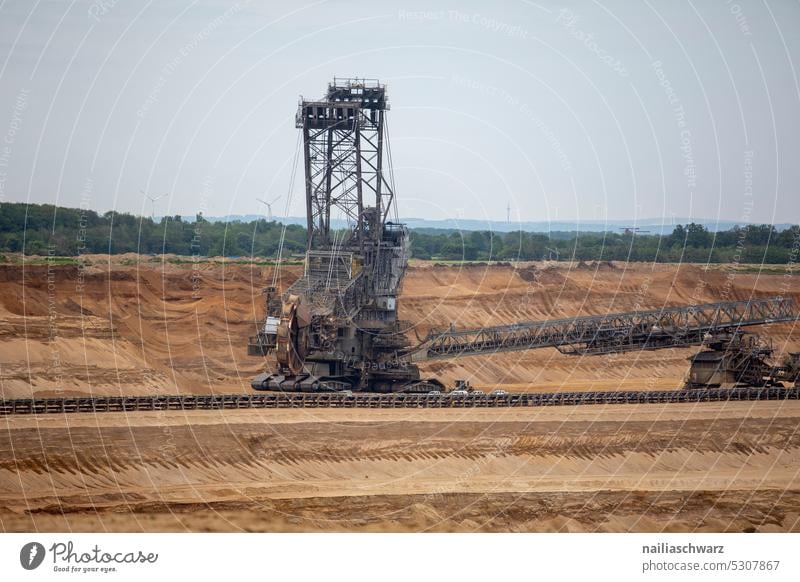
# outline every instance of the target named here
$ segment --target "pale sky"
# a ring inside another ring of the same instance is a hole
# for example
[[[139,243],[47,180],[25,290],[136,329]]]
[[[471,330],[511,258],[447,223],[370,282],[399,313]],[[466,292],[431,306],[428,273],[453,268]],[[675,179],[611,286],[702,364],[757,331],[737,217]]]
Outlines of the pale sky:
[[[437,219],[456,217],[505,220],[508,203],[518,220],[587,220],[685,217],[768,222],[800,222],[800,2],[756,1],[464,2],[217,2],[100,0],[71,2],[0,1],[0,199],[150,214],[142,191],[171,194],[157,203],[156,214],[249,214],[264,211],[255,197],[281,197],[274,214],[305,215],[300,174],[289,198],[290,172],[297,142],[294,116],[299,96],[321,97],[332,76],[365,76],[387,82],[391,105],[389,128],[401,216]]]

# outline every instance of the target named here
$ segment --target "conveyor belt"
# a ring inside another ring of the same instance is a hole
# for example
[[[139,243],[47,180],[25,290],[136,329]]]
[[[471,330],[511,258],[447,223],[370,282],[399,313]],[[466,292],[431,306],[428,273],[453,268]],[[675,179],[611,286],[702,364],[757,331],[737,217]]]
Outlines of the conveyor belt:
[[[708,335],[734,332],[750,326],[797,321],[797,306],[792,298],[775,297],[771,298],[713,303],[680,307],[665,307],[661,309],[533,322],[521,322],[509,325],[484,327],[473,329],[453,329],[438,333],[434,332],[420,345],[408,351],[413,361],[419,361],[479,354],[553,347],[564,353],[574,355],[610,353],[703,345]]]
[[[563,406],[598,404],[641,404],[776,400],[800,400],[800,388],[783,388],[777,387],[761,388],[749,387],[728,389],[717,388],[656,391],[604,391],[536,393],[513,393],[497,396],[471,394],[458,396],[447,395],[383,394],[347,394],[327,393],[305,394],[274,393],[231,395],[132,396],[122,397],[89,397],[0,400],[0,416],[15,414],[45,414],[189,410],[317,408],[475,408],[508,407]]]

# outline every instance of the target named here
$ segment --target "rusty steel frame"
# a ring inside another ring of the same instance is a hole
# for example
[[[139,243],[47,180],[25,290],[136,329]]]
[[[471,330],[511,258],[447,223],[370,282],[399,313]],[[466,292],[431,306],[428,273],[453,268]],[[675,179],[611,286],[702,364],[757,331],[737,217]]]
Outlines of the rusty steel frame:
[[[654,310],[534,322],[525,322],[509,325],[431,333],[421,345],[408,352],[414,361],[498,352],[553,347],[566,354],[575,355],[612,353],[625,351],[701,345],[709,334],[734,332],[743,327],[798,320],[797,308],[791,298],[775,297],[773,298],[713,303],[684,307],[670,307]]]
[[[331,243],[331,210],[338,207],[353,227],[352,232],[356,239],[363,236],[365,195],[372,193],[381,223],[385,224],[394,196],[392,189],[384,174],[385,113],[389,108],[385,86],[376,80],[360,79],[335,79],[328,87],[326,98],[319,100],[301,100],[296,117],[296,125],[303,133],[308,239],[308,249]]]

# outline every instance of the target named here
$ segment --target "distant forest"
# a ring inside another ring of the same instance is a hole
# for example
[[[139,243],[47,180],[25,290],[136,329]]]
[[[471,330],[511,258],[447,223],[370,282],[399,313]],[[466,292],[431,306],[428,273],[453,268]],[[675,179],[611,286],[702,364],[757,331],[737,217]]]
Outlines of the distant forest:
[[[800,248],[800,225],[778,232],[772,225],[752,225],[721,232],[710,232],[700,224],[677,225],[669,236],[638,233],[542,233],[512,232],[411,230],[412,254],[414,258],[451,261],[524,260],[600,260],[666,262],[759,263],[782,264],[798,261]],[[178,216],[156,219],[111,211],[101,214],[88,210],[19,203],[1,203],[0,208],[0,252],[22,252],[32,255],[74,256],[91,253],[121,253],[134,252],[148,254],[170,253],[180,255],[276,258],[284,225],[262,219],[248,222],[210,222],[199,215],[191,222]],[[283,256],[305,252],[305,228],[289,224],[285,229]]]

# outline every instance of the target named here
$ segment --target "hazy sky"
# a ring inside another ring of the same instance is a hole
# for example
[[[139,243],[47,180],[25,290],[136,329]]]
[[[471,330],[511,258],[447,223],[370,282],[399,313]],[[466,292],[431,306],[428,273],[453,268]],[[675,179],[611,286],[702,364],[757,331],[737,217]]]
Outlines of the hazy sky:
[[[248,214],[264,210],[254,198],[282,196],[275,214],[305,215],[300,174],[289,199],[290,171],[297,144],[294,116],[299,95],[320,97],[332,76],[375,76],[388,84],[391,106],[389,126],[401,216],[505,219],[507,203],[518,220],[590,220],[665,217],[719,218],[760,222],[800,222],[800,3],[793,1],[492,2],[214,2],[104,0],[69,2],[13,0],[0,3],[0,199],[150,213],[141,190],[171,195],[158,203],[156,214]]]

